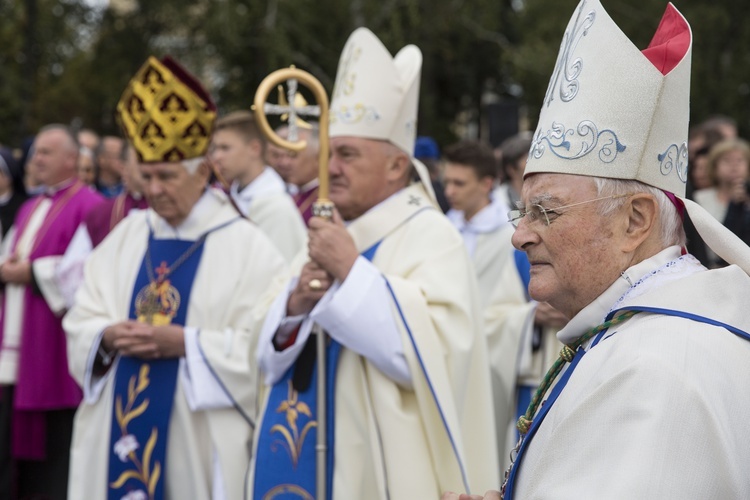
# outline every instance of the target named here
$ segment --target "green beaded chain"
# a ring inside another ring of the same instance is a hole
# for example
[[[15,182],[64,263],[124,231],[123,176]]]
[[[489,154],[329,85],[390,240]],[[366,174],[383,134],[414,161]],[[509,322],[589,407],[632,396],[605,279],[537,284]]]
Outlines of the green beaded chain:
[[[519,418],[516,425],[521,435],[525,436],[528,432],[532,424],[533,418],[546,393],[550,388],[564,366],[572,361],[578,348],[587,341],[600,332],[607,329],[612,326],[623,322],[635,315],[639,311],[627,311],[607,321],[592,329],[580,337],[574,342],[563,347],[558,358],[547,372],[532,398],[526,413]]]

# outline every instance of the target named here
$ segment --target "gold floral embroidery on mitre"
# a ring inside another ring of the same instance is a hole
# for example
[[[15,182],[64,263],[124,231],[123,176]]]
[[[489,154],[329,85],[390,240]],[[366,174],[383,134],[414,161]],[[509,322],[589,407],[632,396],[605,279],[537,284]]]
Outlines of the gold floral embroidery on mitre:
[[[281,434],[284,439],[281,443],[289,453],[294,469],[297,466],[307,434],[312,428],[317,427],[317,421],[313,419],[311,411],[308,405],[304,402],[298,400],[298,393],[294,388],[290,379],[288,385],[288,399],[282,402],[276,410],[277,413],[285,412],[288,428],[278,423],[270,428],[271,433],[277,432]],[[297,422],[300,415],[308,416],[308,421],[303,427],[300,433]]]
[[[171,285],[169,280],[151,282],[140,290],[136,296],[135,303],[135,308],[136,316],[138,321],[157,326],[162,326],[171,324],[172,320],[176,315],[180,304],[180,295],[177,289]]]
[[[129,83],[117,106],[117,114],[122,127],[138,154],[141,162],[177,161],[203,156],[208,148],[216,114],[207,102],[176,77],[172,71],[154,57],[150,57]]]

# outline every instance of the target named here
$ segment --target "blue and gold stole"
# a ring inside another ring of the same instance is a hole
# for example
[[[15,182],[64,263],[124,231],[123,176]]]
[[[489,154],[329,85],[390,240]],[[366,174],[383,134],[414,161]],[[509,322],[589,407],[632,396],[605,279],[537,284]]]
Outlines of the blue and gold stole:
[[[120,356],[115,374],[108,482],[108,500],[119,500],[129,495],[135,498],[164,499],[164,476],[169,424],[178,374],[179,358],[152,360],[145,361],[134,357]],[[206,234],[196,241],[169,239],[155,239],[150,231],[147,253],[141,265],[135,284],[130,306],[129,318],[155,325],[175,324],[184,326],[193,283],[201,258]],[[161,279],[167,269],[167,263],[175,264],[176,259],[180,261],[169,276],[154,283],[149,277],[157,273]],[[152,261],[160,266],[153,270],[146,269]]]
[[[296,391],[293,381],[296,369],[300,368],[301,356],[281,379],[272,387],[264,414],[256,451],[253,496],[254,500],[315,500],[316,483],[317,400],[316,392],[318,372],[316,361],[310,381],[305,390]],[[338,358],[342,345],[329,338],[326,355],[327,423],[326,435],[327,451],[327,486],[326,499],[331,500],[334,463],[335,405],[335,382]],[[380,241],[361,254],[371,262],[380,243]],[[314,348],[316,343],[308,341],[307,347]]]

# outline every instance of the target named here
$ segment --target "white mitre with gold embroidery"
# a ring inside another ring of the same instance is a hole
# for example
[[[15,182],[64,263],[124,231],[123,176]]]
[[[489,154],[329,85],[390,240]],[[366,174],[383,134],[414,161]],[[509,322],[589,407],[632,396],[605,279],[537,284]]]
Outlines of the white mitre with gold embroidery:
[[[704,241],[727,262],[739,264],[750,275],[750,248],[696,204],[685,198],[688,164],[687,141],[688,131],[692,36],[689,24],[678,10],[670,3],[648,48],[641,52],[619,28],[597,0],[581,0],[564,33],[557,60],[542,106],[538,124],[529,153],[525,176],[537,173],[559,173],[639,181],[667,192],[679,207],[681,201]]]
[[[330,119],[329,134],[331,138],[345,136],[388,141],[410,156],[428,193],[435,199],[427,168],[413,157],[414,145],[417,129],[417,116],[422,58],[421,50],[413,44],[402,48],[394,58],[378,38],[368,28],[358,28],[350,36],[345,45],[340,59],[330,107]]]

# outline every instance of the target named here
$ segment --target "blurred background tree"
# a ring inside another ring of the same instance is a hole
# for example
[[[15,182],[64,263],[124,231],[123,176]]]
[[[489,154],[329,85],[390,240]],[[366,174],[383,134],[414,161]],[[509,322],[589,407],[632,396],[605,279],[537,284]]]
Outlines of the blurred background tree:
[[[339,55],[349,33],[358,26],[369,26],[393,53],[409,42],[421,47],[424,58],[418,132],[436,137],[442,145],[462,137],[488,137],[487,111],[493,104],[504,103],[519,109],[520,128],[533,128],[566,24],[578,1],[574,0],[242,0],[109,0],[8,0],[0,2],[0,143],[17,144],[45,123],[60,122],[92,128],[103,133],[118,133],[113,111],[123,87],[148,55],[172,55],[201,77],[224,112],[249,107],[258,84],[270,71],[293,64],[314,74],[331,92]],[[677,0],[677,6],[690,21],[694,35],[692,95],[692,118],[695,123],[717,112],[736,118],[745,137],[750,131],[750,26],[741,14],[747,10],[743,0]],[[663,0],[604,0],[604,6],[622,29],[641,49],[648,45],[667,2]]]

